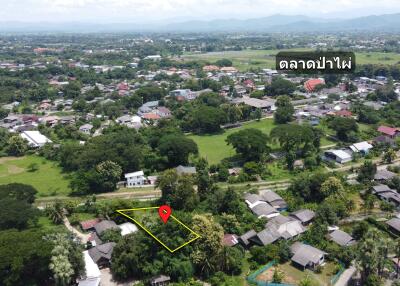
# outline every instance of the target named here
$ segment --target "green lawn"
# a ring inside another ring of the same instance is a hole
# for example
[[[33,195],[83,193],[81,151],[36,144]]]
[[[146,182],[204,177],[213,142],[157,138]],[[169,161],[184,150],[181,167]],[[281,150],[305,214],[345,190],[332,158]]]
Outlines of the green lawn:
[[[269,118],[259,121],[255,121],[243,124],[242,127],[225,130],[225,132],[220,134],[212,135],[189,135],[189,138],[193,139],[197,143],[199,150],[200,155],[208,160],[209,164],[215,164],[219,163],[222,159],[226,158],[231,157],[236,154],[232,146],[228,146],[225,140],[231,134],[240,130],[251,128],[255,128],[260,130],[264,133],[269,135],[272,129],[276,126],[273,119]],[[321,141],[322,146],[333,144],[335,143],[324,137]],[[275,149],[279,147],[277,144],[270,144],[271,147]]]
[[[193,139],[197,143],[199,150],[200,155],[208,160],[209,164],[214,164],[219,163],[222,159],[230,157],[236,154],[232,146],[228,146],[225,140],[231,134],[240,130],[251,128],[256,128],[267,134],[271,133],[270,132],[275,126],[273,119],[266,119],[259,121],[255,121],[248,123],[244,124],[240,127],[226,130],[223,134],[209,135],[190,135],[189,138]]]
[[[220,59],[225,58],[232,60],[234,66],[243,71],[247,70],[250,68],[275,68],[275,55],[280,51],[276,50],[243,50],[241,51],[229,51],[213,52],[201,54],[192,54],[188,53],[183,56],[184,59],[189,60],[203,60],[209,62],[214,62]],[[400,54],[396,53],[372,52],[358,52],[356,55],[356,64],[395,64],[400,62]],[[296,51],[307,50],[309,49],[295,49]]]
[[[0,184],[17,183],[22,183],[31,185],[38,190],[38,196],[41,197],[59,195],[68,195],[71,191],[69,187],[69,180],[62,174],[59,166],[55,163],[35,155],[26,156],[17,158],[15,157],[6,157],[0,158]],[[39,170],[30,173],[27,169],[30,164],[37,164]]]

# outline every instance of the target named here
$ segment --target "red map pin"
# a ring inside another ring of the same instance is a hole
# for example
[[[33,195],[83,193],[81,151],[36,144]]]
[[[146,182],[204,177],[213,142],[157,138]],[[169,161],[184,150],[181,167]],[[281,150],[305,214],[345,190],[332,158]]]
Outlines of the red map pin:
[[[170,216],[172,211],[171,212],[171,208],[167,205],[163,205],[161,206],[160,206],[158,211],[161,218],[163,220],[164,224],[167,223],[168,220]]]

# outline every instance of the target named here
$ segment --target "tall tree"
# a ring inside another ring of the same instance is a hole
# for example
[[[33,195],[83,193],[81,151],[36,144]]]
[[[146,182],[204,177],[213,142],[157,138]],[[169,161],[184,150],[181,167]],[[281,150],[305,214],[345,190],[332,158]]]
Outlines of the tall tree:
[[[277,108],[274,114],[275,123],[279,124],[283,124],[287,123],[291,121],[294,113],[294,108],[289,97],[287,96],[279,96],[275,104]]]
[[[240,154],[245,161],[260,161],[265,154],[269,151],[269,147],[267,145],[268,136],[257,129],[249,128],[251,129],[245,129],[231,134],[227,137],[226,142],[234,147],[237,153]]]

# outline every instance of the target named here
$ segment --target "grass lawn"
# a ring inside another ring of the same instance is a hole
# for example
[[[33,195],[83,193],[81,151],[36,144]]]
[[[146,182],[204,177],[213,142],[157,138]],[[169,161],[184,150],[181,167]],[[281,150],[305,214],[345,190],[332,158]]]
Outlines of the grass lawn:
[[[63,224],[57,225],[54,224],[48,217],[44,216],[40,216],[38,220],[38,227],[46,232],[52,231],[53,232],[60,232],[66,229],[64,225]]]
[[[192,54],[188,53],[183,56],[184,59],[189,60],[203,60],[209,62],[214,62],[220,59],[225,58],[230,59],[235,67],[242,71],[248,70],[250,68],[275,68],[275,55],[280,51],[276,50],[243,50],[241,51],[229,51],[213,52],[201,54]],[[400,54],[396,53],[372,52],[358,52],[356,55],[356,64],[364,65],[365,64],[395,64],[400,61]],[[309,49],[293,49],[297,51],[306,50],[311,50]]]
[[[38,190],[38,196],[41,197],[59,195],[68,195],[71,191],[69,187],[69,180],[62,174],[59,166],[55,163],[44,158],[34,155],[28,155],[30,156],[18,157],[6,157],[0,158],[0,184],[21,183],[31,185]],[[28,166],[32,164],[37,164],[39,170],[32,172],[28,172]]]
[[[229,129],[225,130],[224,133],[212,135],[189,135],[188,137],[192,139],[197,143],[199,150],[200,155],[208,160],[209,164],[215,164],[219,163],[222,159],[234,156],[236,154],[232,146],[228,146],[225,140],[231,134],[244,129],[253,128],[261,130],[264,133],[269,135],[272,129],[276,126],[272,118],[267,118],[259,121],[255,121],[244,123],[241,127],[237,128]],[[327,145],[334,144],[334,142],[329,140],[324,137],[321,141],[321,146]],[[269,144],[274,149],[279,147],[277,144]]]
[[[308,270],[303,271],[296,267],[291,264],[291,262],[286,263],[278,265],[278,269],[284,273],[283,282],[289,284],[293,285],[297,285],[297,283],[303,279],[308,276],[319,285],[324,286],[330,285],[330,280],[335,274],[336,268],[334,263],[330,262],[326,262],[323,268],[321,273],[316,273],[312,271]],[[259,281],[271,281],[274,271],[274,267],[271,267],[256,278]]]

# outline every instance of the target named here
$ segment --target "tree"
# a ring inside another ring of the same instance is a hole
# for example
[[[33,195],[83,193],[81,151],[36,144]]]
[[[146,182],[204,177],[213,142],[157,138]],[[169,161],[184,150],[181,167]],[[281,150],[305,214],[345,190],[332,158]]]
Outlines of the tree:
[[[356,132],[358,131],[358,127],[357,123],[353,118],[339,117],[334,117],[329,123],[329,127],[332,129],[336,131],[336,135],[339,139],[347,142],[350,138],[350,133],[352,132]]]
[[[222,227],[217,223],[216,223],[211,215],[207,214],[205,215],[194,215],[192,224],[194,231],[202,234],[193,247],[193,251],[191,255],[191,258],[199,274],[205,277],[209,277],[213,273],[219,270],[220,264],[220,256],[223,249],[222,239],[224,234]]]
[[[397,156],[395,151],[391,148],[390,148],[384,153],[383,157],[383,161],[388,164],[390,164],[395,160]]]
[[[24,155],[28,148],[28,145],[26,140],[21,137],[17,135],[13,136],[8,139],[6,150],[7,154],[11,156],[20,156]]]
[[[188,159],[190,154],[198,154],[198,149],[197,144],[192,140],[183,135],[171,134],[170,135],[166,135],[161,138],[159,145],[159,150],[161,155],[167,157],[168,161],[168,166],[172,167],[180,165],[188,165]]]
[[[274,267],[274,271],[272,279],[273,284],[274,283],[280,283],[282,282],[284,277],[284,273],[281,271],[280,271],[278,267]]]
[[[344,190],[344,188],[340,180],[335,177],[329,177],[321,186],[321,193],[326,197],[328,197],[332,195],[341,195],[342,197]]]
[[[285,79],[281,77],[277,77],[272,80],[272,84],[266,87],[266,92],[267,94],[272,96],[283,95],[289,95],[293,93],[296,87],[296,85],[290,81]]]
[[[260,161],[263,156],[269,151],[269,147],[267,145],[268,136],[257,129],[249,128],[251,129],[245,129],[231,134],[227,137],[226,142],[234,147],[237,153],[241,155],[245,161]]]
[[[358,172],[358,175],[357,180],[361,182],[369,182],[373,180],[375,175],[377,171],[377,166],[371,161],[365,161],[363,165],[364,166],[361,166]]]
[[[0,230],[9,229],[13,228],[21,230],[27,228],[31,224],[36,224],[39,214],[37,209],[32,207],[29,203],[23,200],[17,200],[12,197],[8,197],[0,199]]]
[[[62,223],[65,216],[64,207],[62,202],[58,200],[56,200],[54,204],[46,206],[45,211],[48,217],[56,224],[60,224]]]
[[[122,172],[122,168],[116,163],[112,161],[104,161],[96,166],[96,170],[100,177],[100,182],[97,183],[100,187],[100,192],[111,192],[115,190],[117,182],[120,180]]]
[[[189,124],[192,129],[193,130],[199,133],[215,133],[220,131],[221,129],[220,125],[226,121],[226,116],[222,110],[216,107],[206,106],[203,105],[195,109],[191,117]]]
[[[28,185],[17,183],[13,183],[5,185],[0,185],[0,200],[4,199],[5,198],[12,198],[18,201],[24,201],[30,204],[34,202],[37,191],[35,188],[30,185]]]
[[[294,108],[288,96],[279,96],[275,104],[277,108],[277,109],[274,114],[275,123],[279,124],[283,124],[287,123],[291,121],[294,113]]]
[[[48,266],[50,262],[51,250],[52,246],[42,239],[44,233],[35,229],[30,229],[21,231],[15,230],[0,231],[0,257],[2,258],[0,264],[0,284],[6,286],[40,285],[45,285],[50,284],[49,278],[51,274]]]
[[[217,61],[216,62],[215,64],[220,67],[231,67],[233,64],[231,60],[224,58],[222,59],[221,59]]]

